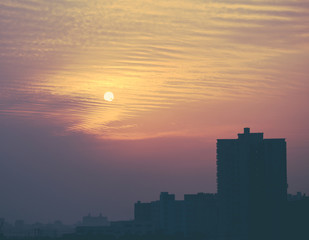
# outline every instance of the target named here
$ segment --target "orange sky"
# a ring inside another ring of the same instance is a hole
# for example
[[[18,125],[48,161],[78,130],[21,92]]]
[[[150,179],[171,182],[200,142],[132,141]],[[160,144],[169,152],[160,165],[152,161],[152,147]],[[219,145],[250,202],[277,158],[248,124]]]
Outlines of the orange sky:
[[[235,1],[169,1],[48,1],[32,0],[27,2],[13,1],[4,1],[1,5],[1,69],[4,74],[2,78],[1,98],[4,105],[1,110],[2,114],[33,115],[55,119],[69,131],[79,131],[96,135],[105,138],[129,139],[146,138],[161,135],[191,135],[202,134],[210,128],[204,123],[217,118],[213,105],[217,103],[222,104],[228,109],[233,109],[237,100],[247,105],[258,103],[263,106],[273,101],[280,102],[290,97],[292,104],[295,96],[308,95],[308,74],[307,63],[309,50],[308,35],[309,8],[306,1]],[[103,96],[106,91],[112,91],[115,95],[115,100],[111,103],[104,101]],[[179,118],[190,119],[191,124],[177,128],[173,127],[174,122],[183,122]],[[188,109],[194,109],[194,119],[189,116]],[[165,120],[164,124],[156,124],[163,116]],[[166,112],[175,112],[174,116],[166,116]]]
[[[178,139],[180,145],[171,147],[169,151],[174,151],[188,144],[189,139],[204,139],[196,141],[212,149],[208,161],[215,163],[215,142],[217,138],[233,138],[245,127],[251,127],[252,131],[265,132],[265,137],[286,137],[288,142],[289,168],[293,174],[290,178],[293,191],[300,190],[309,192],[309,187],[302,179],[307,178],[309,146],[308,108],[309,96],[309,4],[307,0],[254,0],[250,1],[204,0],[112,0],[65,0],[61,1],[33,0],[24,1],[6,0],[0,2],[0,120],[5,123],[18,121],[18,127],[23,127],[23,120],[44,128],[50,136],[67,137],[78,135],[93,139],[97,148],[104,148],[106,142],[115,143],[112,148],[121,149],[115,142],[120,141],[136,141],[164,139],[160,142],[170,143],[168,139]],[[108,91],[114,92],[115,99],[111,102],[104,101],[104,93]],[[150,148],[137,150],[142,154],[154,152]]]

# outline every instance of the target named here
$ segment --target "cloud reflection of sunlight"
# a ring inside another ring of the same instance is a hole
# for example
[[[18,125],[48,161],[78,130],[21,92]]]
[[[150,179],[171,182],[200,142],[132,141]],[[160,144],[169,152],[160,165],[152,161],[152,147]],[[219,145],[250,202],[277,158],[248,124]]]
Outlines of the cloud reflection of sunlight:
[[[272,2],[261,0],[246,2],[188,0],[156,1],[145,0],[131,1],[54,1],[32,0],[27,2],[9,1],[0,4],[1,36],[1,66],[2,77],[1,100],[6,103],[6,109],[1,109],[2,113],[48,117],[63,122],[68,131],[79,131],[107,138],[131,138],[147,135],[144,119],[156,112],[158,118],[168,109],[172,110],[184,106],[191,108],[195,103],[207,108],[208,102],[217,99],[228,102],[236,98],[253,99],[262,94],[275,97],[290,89],[304,89],[309,71],[295,63],[309,52],[308,37],[309,5],[304,1],[288,1]],[[107,90],[112,92],[118,97],[109,105],[102,97]],[[157,125],[157,132],[176,134],[174,130]],[[187,134],[191,134],[185,129],[179,129]]]

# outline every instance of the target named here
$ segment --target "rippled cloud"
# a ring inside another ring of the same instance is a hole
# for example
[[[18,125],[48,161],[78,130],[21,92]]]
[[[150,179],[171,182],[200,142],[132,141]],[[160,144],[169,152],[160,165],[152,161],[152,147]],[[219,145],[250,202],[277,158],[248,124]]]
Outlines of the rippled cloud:
[[[148,130],[157,124],[143,121],[150,116],[158,119],[168,111],[175,111],[178,118],[187,113],[181,106],[189,108],[191,103],[207,109],[209,101],[226,101],[227,106],[231,100],[240,99],[253,101],[260,96],[270,96],[278,98],[290,91],[308,91],[308,80],[309,72],[305,63],[309,61],[309,5],[307,1],[238,1],[182,0],[161,1],[139,0],[98,1],[94,0],[58,1],[36,0],[22,1],[13,0],[0,2],[0,114],[4,115],[53,119],[60,124],[69,132],[75,131],[87,133],[106,138],[134,138],[150,136],[157,134],[189,134],[193,131],[166,129],[158,126],[153,130]],[[105,91],[112,91],[116,99],[110,103],[104,101],[103,96]],[[171,115],[167,121],[174,121]]]

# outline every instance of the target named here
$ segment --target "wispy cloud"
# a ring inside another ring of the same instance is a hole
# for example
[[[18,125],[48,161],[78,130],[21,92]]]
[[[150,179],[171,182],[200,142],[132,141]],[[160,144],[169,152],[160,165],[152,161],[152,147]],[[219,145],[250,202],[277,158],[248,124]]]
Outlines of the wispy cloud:
[[[49,1],[41,0],[15,1],[0,2],[0,87],[1,114],[55,118],[70,131],[80,131],[106,137],[122,137],[128,135],[127,126],[132,126],[138,133],[142,114],[167,109],[172,111],[175,106],[190,102],[205,103],[214,99],[254,98],[260,94],[277,95],[290,89],[308,89],[307,81],[309,73],[305,65],[299,65],[299,59],[307,60],[309,51],[309,5],[306,0],[294,1],[212,1],[208,0],[154,1],[146,0],[90,1]],[[104,102],[103,95],[105,91],[113,91],[116,99],[111,103]],[[127,124],[128,119],[134,119],[134,123]]]

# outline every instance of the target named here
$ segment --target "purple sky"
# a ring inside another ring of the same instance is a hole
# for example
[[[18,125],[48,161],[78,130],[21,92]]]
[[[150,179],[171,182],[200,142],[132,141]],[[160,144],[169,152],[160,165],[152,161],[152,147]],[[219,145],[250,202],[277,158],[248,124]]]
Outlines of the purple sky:
[[[30,0],[26,1],[6,0],[0,2],[0,177],[1,196],[0,216],[9,220],[22,219],[29,221],[52,221],[58,219],[71,223],[90,213],[107,215],[111,220],[133,218],[133,202],[157,200],[161,191],[176,193],[176,197],[181,199],[185,193],[216,192],[216,138],[234,138],[246,127],[251,127],[252,132],[263,132],[266,138],[286,138],[288,146],[288,172],[289,192],[294,193],[298,191],[309,193],[309,128],[308,124],[309,116],[309,5],[307,0],[255,1],[199,0],[176,0],[166,1],[138,0],[134,1],[124,0],[82,0],[68,1]],[[104,101],[104,92],[113,91],[115,98],[112,102]]]

